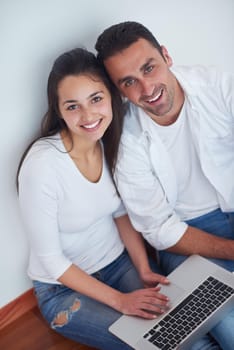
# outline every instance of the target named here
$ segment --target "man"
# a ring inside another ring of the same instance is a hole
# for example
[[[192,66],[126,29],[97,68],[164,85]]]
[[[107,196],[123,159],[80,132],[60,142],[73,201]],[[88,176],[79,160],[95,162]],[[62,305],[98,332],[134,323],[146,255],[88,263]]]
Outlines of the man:
[[[199,254],[211,259],[229,270],[234,272],[234,112],[234,77],[229,74],[219,72],[199,66],[195,67],[172,67],[172,60],[166,48],[160,45],[148,29],[136,22],[125,22],[110,27],[99,36],[96,45],[99,60],[102,61],[110,77],[122,94],[131,102],[125,119],[116,168],[116,182],[132,222],[136,229],[141,232],[146,240],[159,251],[160,261],[165,272],[169,273],[190,254]],[[234,349],[234,312],[229,316],[211,331],[223,349]],[[207,347],[197,347],[197,349],[213,349],[211,344]]]

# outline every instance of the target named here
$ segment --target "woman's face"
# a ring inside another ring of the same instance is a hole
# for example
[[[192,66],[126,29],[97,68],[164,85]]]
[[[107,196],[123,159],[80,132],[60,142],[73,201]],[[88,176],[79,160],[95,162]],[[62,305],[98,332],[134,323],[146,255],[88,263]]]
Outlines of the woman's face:
[[[102,138],[102,137],[112,120],[112,114],[111,95],[106,87],[99,77],[88,75],[71,75],[64,78],[58,85],[58,102],[60,114],[67,126],[74,140],[78,137],[84,141],[96,141]]]

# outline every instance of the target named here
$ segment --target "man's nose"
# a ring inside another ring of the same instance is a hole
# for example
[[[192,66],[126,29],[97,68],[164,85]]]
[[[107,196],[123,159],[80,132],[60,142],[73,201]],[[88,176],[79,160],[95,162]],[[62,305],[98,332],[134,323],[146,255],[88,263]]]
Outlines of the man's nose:
[[[147,97],[153,96],[152,95],[154,90],[154,86],[153,86],[152,82],[149,81],[145,79],[146,80],[141,81],[141,94]]]

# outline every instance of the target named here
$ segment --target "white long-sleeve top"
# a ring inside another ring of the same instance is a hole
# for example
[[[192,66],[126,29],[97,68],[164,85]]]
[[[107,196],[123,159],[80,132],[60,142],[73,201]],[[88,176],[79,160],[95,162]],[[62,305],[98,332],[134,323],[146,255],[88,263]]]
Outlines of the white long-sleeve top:
[[[28,272],[31,279],[51,283],[59,283],[57,280],[73,263],[89,274],[93,273],[107,265],[119,256],[124,248],[114,221],[114,218],[125,214],[125,210],[117,194],[104,159],[101,179],[96,183],[90,182],[82,175],[66,151],[59,135],[57,135],[49,139],[42,139],[34,144],[23,163],[19,177],[19,202],[23,220],[30,244],[30,254]]]
[[[176,244],[185,232],[187,225],[176,212],[176,205],[180,196],[175,165],[176,159],[172,159],[156,127],[152,128],[152,119],[140,108],[130,104],[128,113],[125,118],[124,131],[121,140],[115,176],[118,188],[131,220],[135,228],[142,233],[146,240],[160,251]],[[199,161],[201,170],[215,192],[218,207],[225,211],[234,211],[234,77],[226,73],[221,73],[212,68],[208,69],[200,66],[195,67],[177,67],[172,69],[185,92],[187,121],[191,134],[190,142],[192,143]],[[198,193],[200,188],[195,188],[197,184],[192,184]]]

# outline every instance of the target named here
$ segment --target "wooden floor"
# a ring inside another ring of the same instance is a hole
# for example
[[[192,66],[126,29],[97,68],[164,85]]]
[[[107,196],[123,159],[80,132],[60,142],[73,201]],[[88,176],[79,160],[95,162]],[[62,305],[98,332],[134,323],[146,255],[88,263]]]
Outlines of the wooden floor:
[[[61,336],[50,329],[43,319],[38,309],[36,307],[31,310],[8,325],[0,331],[0,349],[3,350],[95,350],[93,348],[78,344]]]

